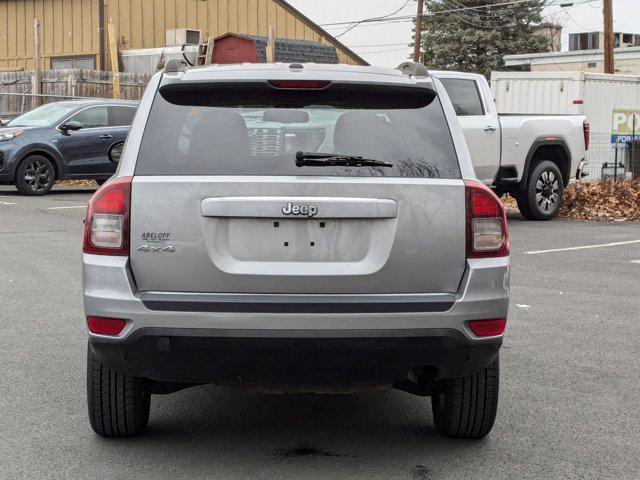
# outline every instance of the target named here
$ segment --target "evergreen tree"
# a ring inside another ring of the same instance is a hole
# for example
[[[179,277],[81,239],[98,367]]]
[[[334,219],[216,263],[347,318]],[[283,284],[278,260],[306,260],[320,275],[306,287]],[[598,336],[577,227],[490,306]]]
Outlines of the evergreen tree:
[[[492,5],[505,2],[505,0],[426,0],[422,36],[422,55],[427,68],[482,73],[489,79],[490,71],[504,69],[504,55],[512,54],[542,52],[547,50],[548,40],[536,33],[536,27],[541,21],[545,0],[536,0],[508,5]],[[467,7],[482,7],[456,11]]]

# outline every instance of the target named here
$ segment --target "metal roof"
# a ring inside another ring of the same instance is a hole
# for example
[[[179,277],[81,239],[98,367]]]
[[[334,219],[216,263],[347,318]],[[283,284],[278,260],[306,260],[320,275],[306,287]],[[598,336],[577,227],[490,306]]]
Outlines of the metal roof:
[[[282,62],[286,63],[295,62],[309,62],[325,64],[335,64],[339,63],[338,55],[335,46],[323,44],[307,40],[301,40],[285,38],[275,38],[275,62]],[[223,38],[230,35],[252,40],[255,44],[259,62],[266,63],[267,59],[266,49],[268,41],[266,36],[230,33],[217,38]]]

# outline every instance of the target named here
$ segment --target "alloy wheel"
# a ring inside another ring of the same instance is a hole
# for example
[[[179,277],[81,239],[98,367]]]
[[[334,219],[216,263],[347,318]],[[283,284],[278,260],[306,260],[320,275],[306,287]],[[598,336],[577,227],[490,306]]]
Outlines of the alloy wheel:
[[[37,159],[31,161],[26,167],[24,171],[24,180],[31,191],[36,193],[46,191],[53,179],[53,173],[50,165],[46,162]]]
[[[558,206],[559,200],[559,196],[558,192],[559,188],[559,182],[557,176],[553,171],[545,170],[540,175],[536,183],[536,192],[535,196],[538,207],[545,212],[553,212]]]

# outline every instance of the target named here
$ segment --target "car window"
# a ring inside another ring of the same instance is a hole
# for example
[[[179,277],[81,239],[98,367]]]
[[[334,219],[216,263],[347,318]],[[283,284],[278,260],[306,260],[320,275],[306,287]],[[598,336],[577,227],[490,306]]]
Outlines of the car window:
[[[136,112],[136,108],[127,106],[109,106],[109,126],[130,126],[132,122],[134,116]]]
[[[465,116],[484,115],[485,113],[480,94],[475,81],[463,79],[443,78],[441,80],[449,96],[454,107],[455,111],[458,116]]]
[[[12,127],[27,126],[42,127],[51,126],[60,121],[67,115],[77,109],[77,105],[68,103],[51,103],[41,106],[22,115],[9,122],[7,125]]]
[[[83,128],[88,128],[107,127],[108,123],[107,106],[96,106],[87,108],[79,112],[67,120],[80,122],[83,126]]]
[[[319,92],[277,92],[278,98],[255,96],[259,105],[246,105],[246,98],[252,98],[253,91],[224,94],[215,106],[201,104],[206,94],[191,96],[180,104],[171,103],[159,93],[156,97],[144,132],[135,174],[150,175],[294,175],[406,177],[425,178],[460,178],[460,169],[446,119],[440,102],[437,97],[427,105],[414,108],[386,101],[394,95],[380,96],[378,88],[377,98],[373,103],[363,104],[363,96],[338,94],[335,102],[322,97],[326,89]],[[372,167],[353,168],[342,166],[323,168],[296,165],[296,152],[358,156],[392,163],[392,168]]]

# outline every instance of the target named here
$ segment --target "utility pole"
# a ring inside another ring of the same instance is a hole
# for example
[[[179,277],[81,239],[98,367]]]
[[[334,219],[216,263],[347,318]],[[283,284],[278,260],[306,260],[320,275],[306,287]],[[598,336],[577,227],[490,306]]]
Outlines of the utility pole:
[[[113,99],[120,99],[120,80],[119,73],[118,50],[118,46],[116,37],[114,24],[109,21],[107,28],[110,54],[113,88]]]
[[[418,0],[417,14],[415,28],[414,48],[413,59],[414,62],[419,62],[420,60],[421,39],[422,29],[422,19],[424,8],[424,0]]]
[[[272,25],[268,25],[268,41],[266,49],[266,63],[275,63],[275,31]]]
[[[612,74],[615,72],[614,65],[614,38],[613,23],[612,0],[603,0],[604,33],[604,72]]]
[[[33,23],[34,31],[34,72],[32,88],[32,93],[37,94],[41,94],[41,87],[42,83],[41,76],[41,71],[42,67],[41,62],[41,51],[40,28],[40,24],[39,19],[35,18]],[[36,96],[34,105],[38,105],[39,98]]]

